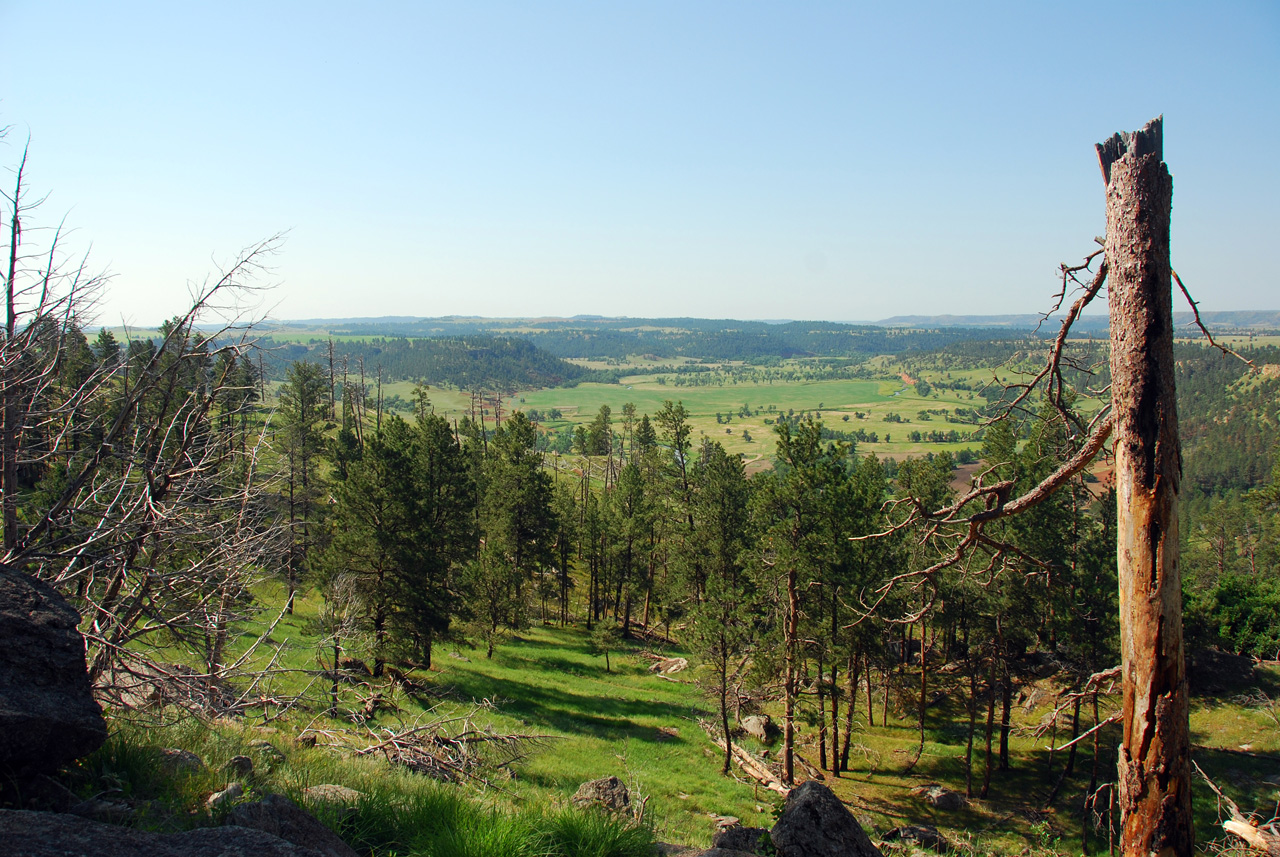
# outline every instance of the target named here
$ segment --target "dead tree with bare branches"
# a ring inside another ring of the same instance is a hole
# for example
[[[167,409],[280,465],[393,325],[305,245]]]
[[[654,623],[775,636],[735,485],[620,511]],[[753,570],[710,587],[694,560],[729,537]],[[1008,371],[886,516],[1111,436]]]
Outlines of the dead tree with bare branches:
[[[1187,686],[1182,642],[1181,585],[1178,564],[1178,495],[1181,470],[1175,398],[1169,233],[1172,181],[1162,158],[1162,121],[1156,118],[1135,134],[1118,134],[1096,147],[1106,186],[1107,234],[1100,260],[1096,250],[1080,266],[1063,266],[1063,287],[1053,310],[1060,308],[1072,283],[1082,291],[1066,312],[1043,369],[1014,390],[1004,409],[1010,412],[1037,395],[1061,415],[1071,453],[1061,465],[1024,493],[1014,496],[1014,482],[989,472],[980,474],[962,497],[939,508],[912,496],[897,502],[898,524],[868,540],[906,531],[945,548],[935,563],[900,573],[864,598],[862,615],[872,615],[900,585],[933,592],[935,576],[949,568],[980,574],[1011,564],[1044,565],[1000,537],[989,525],[1039,505],[1083,471],[1114,437],[1123,694],[1123,729],[1118,788],[1122,827],[1121,844],[1124,854],[1191,855],[1194,843],[1191,816]],[[1071,408],[1072,394],[1064,372],[1072,324],[1109,284],[1111,386],[1100,392],[1104,405],[1088,420]]]
[[[281,240],[277,237],[249,248],[219,275],[192,290],[190,307],[161,326],[159,337],[133,340],[119,354],[91,351],[81,329],[90,322],[105,278],[91,274],[84,259],[69,259],[64,249],[62,228],[43,233],[30,222],[37,202],[29,202],[24,152],[11,191],[4,191],[5,266],[1,272],[7,322],[0,342],[0,490],[3,495],[3,562],[54,583],[81,608],[92,677],[104,681],[125,669],[160,680],[172,672],[146,653],[161,645],[185,647],[194,663],[204,664],[203,679],[210,687],[228,678],[228,637],[234,622],[252,609],[249,587],[258,578],[272,570],[284,534],[268,497],[273,476],[261,466],[265,432],[249,443],[249,411],[254,400],[245,355],[253,348],[251,316],[258,288],[255,281]],[[188,669],[180,680],[193,685],[202,672]]]

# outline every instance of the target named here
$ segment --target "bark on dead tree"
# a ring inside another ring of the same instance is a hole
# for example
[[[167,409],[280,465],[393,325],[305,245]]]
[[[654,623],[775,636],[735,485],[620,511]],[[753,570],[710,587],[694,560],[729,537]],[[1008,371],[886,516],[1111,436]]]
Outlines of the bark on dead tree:
[[[1162,157],[1162,120],[1157,118],[1133,134],[1118,134],[1096,147],[1106,186],[1107,209],[1106,258],[1109,271],[1111,397],[1115,420],[1116,485],[1118,497],[1118,554],[1124,725],[1118,777],[1122,824],[1121,845],[1124,855],[1192,855],[1193,846],[1187,688],[1183,653],[1177,510],[1181,465],[1175,400],[1169,239],[1172,181]]]

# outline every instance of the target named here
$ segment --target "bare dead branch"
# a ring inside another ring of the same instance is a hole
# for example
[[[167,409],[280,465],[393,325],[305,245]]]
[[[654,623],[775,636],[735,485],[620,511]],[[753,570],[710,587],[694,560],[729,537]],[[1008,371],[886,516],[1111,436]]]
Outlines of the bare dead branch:
[[[1212,347],[1216,348],[1225,355],[1234,356],[1252,368],[1257,368],[1253,362],[1244,357],[1234,350],[1216,341],[1201,319],[1198,309],[1198,303],[1192,297],[1177,273],[1172,268],[1170,272],[1192,310],[1195,324],[1201,331]]]

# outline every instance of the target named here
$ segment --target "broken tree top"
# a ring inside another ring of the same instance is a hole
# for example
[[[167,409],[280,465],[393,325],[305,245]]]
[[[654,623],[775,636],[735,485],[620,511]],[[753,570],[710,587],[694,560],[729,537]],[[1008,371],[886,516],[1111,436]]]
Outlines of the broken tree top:
[[[1118,132],[1109,139],[1095,146],[1105,182],[1110,184],[1110,168],[1115,161],[1127,154],[1137,157],[1153,153],[1158,159],[1163,159],[1162,125],[1163,115],[1150,120],[1142,129],[1132,133]]]

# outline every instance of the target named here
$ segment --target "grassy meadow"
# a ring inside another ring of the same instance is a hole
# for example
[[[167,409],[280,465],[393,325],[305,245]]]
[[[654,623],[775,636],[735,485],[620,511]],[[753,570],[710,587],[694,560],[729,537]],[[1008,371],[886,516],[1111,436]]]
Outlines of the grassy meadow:
[[[537,624],[500,645],[490,661],[481,647],[438,645],[432,669],[408,674],[427,689],[414,699],[373,678],[367,687],[344,685],[341,709],[356,710],[372,690],[383,690],[393,707],[368,724],[373,730],[352,743],[373,744],[377,732],[427,720],[471,715],[474,725],[500,733],[536,736],[525,757],[490,779],[490,785],[450,785],[507,818],[562,810],[580,782],[613,774],[624,780],[645,803],[645,819],[657,840],[705,847],[716,829],[716,816],[733,815],[748,825],[770,827],[781,798],[741,775],[720,777],[721,756],[697,722],[713,716],[714,704],[698,687],[698,664],[665,680],[648,671],[649,654],[688,655],[677,643],[626,641],[611,655],[609,671],[603,657],[590,655],[585,628]],[[1014,706],[1010,770],[993,772],[990,795],[954,812],[934,809],[911,789],[933,783],[964,793],[967,716],[962,677],[939,669],[930,678],[931,703],[919,763],[906,771],[920,741],[913,694],[918,687],[918,668],[905,667],[891,677],[888,704],[877,675],[870,725],[864,686],[858,695],[850,773],[826,780],[876,836],[904,823],[932,823],[969,853],[1081,853],[1081,803],[1092,773],[1092,741],[1081,741],[1074,773],[1048,802],[1066,755],[1058,751],[1049,776],[1051,734],[1036,735],[1036,728],[1053,709],[1062,686],[1051,675],[1024,687]],[[233,754],[235,742],[265,735],[289,755],[282,782],[296,792],[309,783],[332,782],[368,792],[386,764],[367,759],[351,762],[342,750],[296,747],[293,738],[304,730],[357,730],[350,721],[314,714],[325,703],[328,685],[312,683],[327,652],[316,623],[319,598],[305,594],[253,658],[263,667],[271,658],[282,671],[265,690],[280,698],[306,692],[312,708],[250,716],[227,737],[225,724],[215,724],[214,737],[199,738],[206,748],[230,741],[227,748],[211,751],[216,759]],[[1194,696],[1191,724],[1195,760],[1244,808],[1270,812],[1279,797],[1280,733],[1273,706],[1240,695],[1255,687]],[[1194,788],[1201,841],[1221,836],[1213,795],[1199,780]],[[799,754],[815,767],[818,759],[816,722],[802,712],[798,727]],[[1113,778],[1117,725],[1101,731],[1098,783]],[[264,614],[241,625],[235,649],[242,652],[276,616]],[[1260,667],[1261,687],[1273,697],[1280,686],[1280,669]],[[982,711],[974,746],[975,791],[982,784]],[[267,582],[257,592],[263,604],[280,604],[284,593],[280,586]],[[780,748],[745,738],[744,746],[758,754]],[[1119,704],[1114,695],[1100,700],[1103,718]],[[393,774],[411,784],[431,781],[400,771]],[[1081,730],[1094,725],[1086,705]],[[1106,844],[1094,834],[1091,853]],[[152,740],[182,740],[164,732]]]
[[[975,427],[933,414],[927,422],[917,418],[918,411],[976,407],[982,401],[963,391],[935,390],[928,398],[918,395],[913,384],[902,380],[828,380],[767,383],[741,382],[710,386],[681,386],[659,383],[657,374],[639,374],[625,378],[621,384],[584,383],[572,388],[552,388],[518,393],[507,400],[507,408],[537,409],[544,414],[558,408],[564,419],[543,423],[552,430],[590,422],[603,404],[611,407],[615,430],[619,430],[623,404],[634,403],[638,414],[656,414],[667,400],[682,402],[688,412],[695,440],[703,435],[720,441],[727,451],[744,454],[748,461],[767,461],[774,453],[773,426],[764,422],[789,411],[817,413],[826,425],[837,430],[875,432],[880,442],[859,444],[859,454],[873,452],[882,457],[900,458],[943,449],[978,448],[978,443],[945,444],[913,443],[906,439],[911,430],[969,431]],[[737,414],[747,404],[753,416],[742,417]],[[904,422],[889,422],[889,414],[898,414]],[[717,412],[728,421],[716,423]]]

